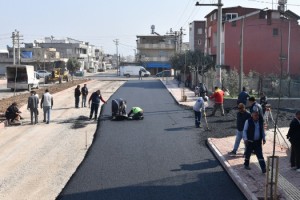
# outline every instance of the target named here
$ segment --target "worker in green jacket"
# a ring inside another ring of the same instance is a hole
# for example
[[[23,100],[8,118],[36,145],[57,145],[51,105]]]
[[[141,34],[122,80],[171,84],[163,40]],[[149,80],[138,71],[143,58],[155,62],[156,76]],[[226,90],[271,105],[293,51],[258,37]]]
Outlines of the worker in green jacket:
[[[143,115],[143,110],[139,107],[132,107],[132,108],[129,113],[128,116],[129,119],[142,120],[144,118]],[[132,118],[131,116],[132,114]]]

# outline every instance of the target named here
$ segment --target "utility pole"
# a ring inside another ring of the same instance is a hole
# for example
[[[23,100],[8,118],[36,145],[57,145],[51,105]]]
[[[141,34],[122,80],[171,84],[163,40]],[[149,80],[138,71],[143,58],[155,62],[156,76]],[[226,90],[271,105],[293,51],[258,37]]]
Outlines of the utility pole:
[[[120,75],[119,62],[118,49],[119,41],[120,40],[116,39],[112,41],[115,42],[116,48],[117,63],[117,75]]]
[[[218,8],[218,12],[217,29],[217,44],[216,61],[216,86],[221,87],[221,67],[222,63],[221,52],[221,40],[222,22],[222,8],[223,4],[222,4],[221,0],[218,0],[218,3],[216,4],[201,4],[198,2],[196,2],[195,6],[217,6]]]
[[[13,50],[13,65],[15,65],[16,64],[15,59],[15,32],[12,32],[12,36]]]
[[[21,60],[20,51],[20,40],[23,40],[19,38],[23,36],[19,34],[19,31],[15,30],[16,32],[17,45],[18,51],[18,64],[20,65]]]
[[[183,34],[183,31],[186,30],[181,27],[180,30],[179,44],[179,53],[182,53],[182,42],[183,44],[182,40],[183,41],[182,37],[184,37],[182,36],[186,34]]]

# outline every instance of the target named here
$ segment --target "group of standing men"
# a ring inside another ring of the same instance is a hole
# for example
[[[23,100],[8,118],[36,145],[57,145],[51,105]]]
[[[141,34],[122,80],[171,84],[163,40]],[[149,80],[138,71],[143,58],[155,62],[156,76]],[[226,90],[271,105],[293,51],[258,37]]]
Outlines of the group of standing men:
[[[241,140],[243,139],[245,144],[244,159],[245,157],[244,164],[244,168],[248,170],[252,169],[249,166],[251,154],[254,152],[255,153],[262,171],[262,173],[266,173],[266,166],[265,161],[263,156],[262,145],[266,143],[266,138],[264,127],[264,115],[265,109],[263,109],[262,105],[256,102],[255,97],[251,97],[246,91],[245,87],[243,87],[243,91],[239,94],[237,102],[237,108],[238,108],[236,125],[237,127],[236,133],[236,137],[233,149],[229,154],[232,155],[236,155]],[[249,113],[246,109],[247,101],[249,101],[250,106]],[[264,96],[265,101],[264,104],[264,108],[267,103],[266,97]]]
[[[31,124],[37,124],[38,122],[38,117],[39,113],[38,109],[39,105],[39,98],[35,91],[31,91],[31,95],[28,99],[27,109],[30,110],[31,122]],[[40,106],[43,110],[44,116],[43,122],[47,122],[45,123],[48,124],[50,123],[50,116],[51,110],[53,106],[53,98],[48,89],[46,89],[45,92],[42,97]],[[34,120],[33,122],[33,118],[34,116]]]
[[[88,101],[88,103],[90,106],[91,107],[89,119],[93,119],[92,118],[94,114],[94,120],[98,119],[97,118],[99,106],[101,100],[104,104],[105,103],[107,102],[102,98],[100,90],[96,90],[98,91],[92,93]],[[89,92],[88,91],[87,84],[83,84],[85,85],[80,89],[80,85],[77,85],[74,92],[75,102],[75,108],[79,108],[80,95],[82,98],[81,107],[87,107],[86,105],[87,97]]]
[[[234,155],[236,154],[241,140],[244,139],[245,149],[244,155],[245,159],[244,164],[245,169],[250,170],[249,164],[251,155],[254,152],[256,155],[263,174],[266,173],[266,166],[262,150],[262,145],[266,143],[266,137],[264,128],[265,118],[265,114],[268,109],[268,103],[267,98],[263,92],[261,94],[260,103],[256,103],[255,97],[250,97],[245,88],[243,90],[239,95],[238,100],[237,126],[236,137],[233,149],[229,154]],[[300,172],[300,111],[297,111],[295,117],[292,121],[287,136],[291,143],[291,153],[290,160],[291,168],[295,168],[297,172]],[[248,100],[250,105],[249,112],[246,110],[247,100]]]
[[[37,124],[38,122],[38,117],[39,113],[38,109],[39,105],[39,98],[35,91],[31,91],[31,95],[28,97],[28,101],[27,108],[30,112],[31,118],[31,124]],[[40,107],[43,108],[44,116],[44,120],[42,121],[47,123],[45,124],[50,124],[50,110],[52,109],[53,105],[53,99],[51,94],[50,94],[48,89],[46,89],[44,94],[43,95],[41,100]],[[19,110],[17,102],[13,102],[7,109],[5,115],[6,119],[7,119],[9,124],[18,123],[20,123],[20,120],[24,118],[21,117],[21,111]],[[33,119],[34,116],[34,121]]]
[[[53,106],[53,98],[48,89],[47,88],[42,96],[41,103],[39,100],[39,96],[35,91],[31,91],[29,98],[28,96],[28,101],[27,108],[30,112],[31,120],[31,124],[38,124],[39,109],[38,111],[39,104],[43,111],[44,117],[43,122],[50,124],[50,118],[51,110]],[[101,100],[104,104],[106,102],[101,95],[100,90],[96,90],[98,91],[92,93],[88,101],[91,109],[89,119],[92,119],[93,115],[95,120],[97,119],[98,111]],[[21,115],[21,111],[20,111],[16,102],[13,102],[7,109],[5,115],[9,123],[18,123],[22,119]],[[86,84],[80,89],[80,85],[77,85],[74,93],[75,99],[75,108],[79,108],[80,95],[82,98],[81,107],[87,107],[86,103],[88,94],[88,89]]]

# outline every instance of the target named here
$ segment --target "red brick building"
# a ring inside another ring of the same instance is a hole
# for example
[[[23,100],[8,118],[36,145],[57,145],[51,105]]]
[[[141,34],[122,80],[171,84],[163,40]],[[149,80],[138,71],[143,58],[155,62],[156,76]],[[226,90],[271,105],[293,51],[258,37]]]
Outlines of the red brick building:
[[[282,49],[283,65],[283,72],[292,76],[300,75],[300,26],[297,24],[300,17],[291,11],[287,11],[282,14],[275,10],[260,11],[259,9],[251,8],[244,8],[239,6],[237,7],[223,8],[222,11],[223,18],[221,38],[222,44],[221,48],[222,50],[222,63],[230,69],[240,69],[241,51],[240,44],[242,29],[243,31],[243,68],[246,75],[251,70],[264,74],[269,74],[271,73],[280,74],[281,63],[280,60],[280,54]],[[217,17],[217,8],[207,15],[207,53],[215,57],[216,53]],[[244,22],[244,26],[242,26],[243,20]],[[253,16],[252,14],[256,12]]]

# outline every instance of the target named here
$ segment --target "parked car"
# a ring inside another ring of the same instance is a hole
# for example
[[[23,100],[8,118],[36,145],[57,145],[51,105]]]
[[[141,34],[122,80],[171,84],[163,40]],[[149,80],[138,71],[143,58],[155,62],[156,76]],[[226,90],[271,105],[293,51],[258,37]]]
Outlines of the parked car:
[[[51,73],[45,70],[37,70],[36,72],[38,77],[36,78],[45,78],[46,76],[50,76],[51,74]]]
[[[156,77],[170,77],[171,75],[171,71],[169,70],[164,70],[156,74]]]
[[[79,70],[75,72],[74,76],[76,76],[83,77],[84,75],[84,71],[81,71]]]

